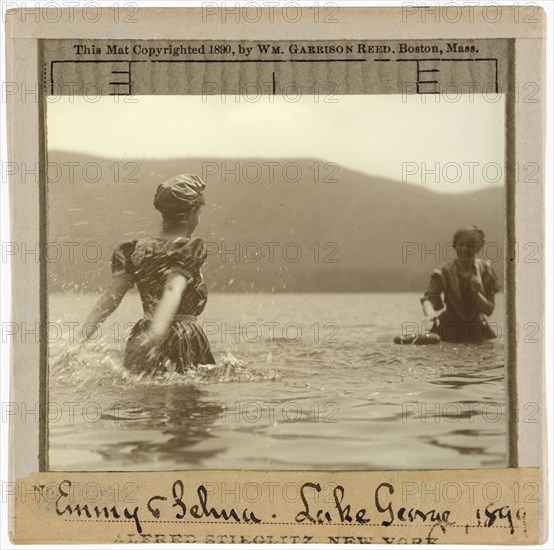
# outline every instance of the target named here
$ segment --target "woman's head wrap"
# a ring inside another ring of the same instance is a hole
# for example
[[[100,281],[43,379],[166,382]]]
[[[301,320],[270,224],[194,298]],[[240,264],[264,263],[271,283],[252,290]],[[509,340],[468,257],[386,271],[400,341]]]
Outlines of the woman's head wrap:
[[[194,209],[204,203],[203,192],[205,188],[205,183],[197,176],[193,174],[179,174],[165,181],[158,186],[154,198],[154,206],[162,215],[164,219],[176,219],[188,215]]]

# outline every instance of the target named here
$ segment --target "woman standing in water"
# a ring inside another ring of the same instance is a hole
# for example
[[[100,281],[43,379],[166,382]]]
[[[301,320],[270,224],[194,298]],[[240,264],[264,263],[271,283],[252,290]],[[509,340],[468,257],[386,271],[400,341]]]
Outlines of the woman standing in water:
[[[453,342],[480,343],[487,339],[492,339],[497,337],[486,320],[495,310],[495,295],[500,289],[496,274],[488,261],[475,257],[485,244],[485,236],[483,230],[473,226],[464,226],[457,230],[453,238],[453,244],[458,258],[432,273],[428,289],[421,301],[426,321],[433,322],[432,332],[440,335],[442,340]],[[436,313],[446,308],[440,315]]]
[[[198,176],[190,174],[180,174],[159,185],[154,198],[154,206],[163,216],[163,228],[161,236],[120,242],[115,248],[111,262],[113,276],[110,286],[105,290],[89,315],[84,326],[84,340],[90,339],[104,320],[117,308],[127,291],[136,284],[140,294],[144,315],[134,326],[126,346],[124,366],[133,372],[154,374],[167,371],[183,372],[199,364],[216,364],[207,339],[196,318],[203,312],[207,301],[207,289],[200,270],[206,259],[206,251],[202,239],[190,237],[198,223],[200,210],[205,202],[203,195],[205,185]]]

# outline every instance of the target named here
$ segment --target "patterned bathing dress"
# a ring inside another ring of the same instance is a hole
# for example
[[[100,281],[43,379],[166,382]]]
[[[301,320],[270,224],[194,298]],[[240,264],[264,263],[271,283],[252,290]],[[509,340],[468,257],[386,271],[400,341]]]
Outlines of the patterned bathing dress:
[[[207,289],[201,273],[201,268],[206,259],[206,250],[203,241],[197,238],[191,239],[180,237],[172,239],[148,238],[120,242],[114,251],[111,262],[113,275],[125,273],[132,275],[139,291],[145,316],[134,325],[126,347],[124,364],[127,369],[134,372],[146,372],[152,374],[168,371],[181,373],[200,364],[216,364],[203,328],[197,323],[197,316],[203,312],[207,301]],[[157,305],[162,296],[167,276],[173,272],[180,273],[186,277],[187,283],[178,310],[167,335],[159,346],[146,350],[140,342],[140,335],[148,328]]]

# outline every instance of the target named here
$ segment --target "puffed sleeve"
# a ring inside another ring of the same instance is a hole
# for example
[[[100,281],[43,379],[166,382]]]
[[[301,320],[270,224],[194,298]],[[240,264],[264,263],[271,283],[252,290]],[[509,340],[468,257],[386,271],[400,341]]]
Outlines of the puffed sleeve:
[[[192,279],[199,271],[202,266],[205,262],[207,257],[207,252],[203,240],[199,238],[195,238],[190,240],[182,239],[177,239],[171,243],[166,252],[170,258],[171,272],[177,272],[182,274],[188,279]]]
[[[439,269],[435,269],[431,275],[428,288],[424,295],[424,297],[420,299],[421,304],[422,303],[427,300],[431,303],[434,309],[438,311],[444,308],[444,306],[441,295],[444,288],[442,275]]]
[[[133,274],[134,267],[131,261],[131,256],[134,252],[136,241],[125,241],[117,244],[112,254],[111,261],[111,267],[113,276],[127,273]]]
[[[501,289],[497,276],[492,266],[489,262],[483,262],[483,266],[482,279],[484,291],[485,296],[489,299],[493,298],[495,294],[499,292]]]

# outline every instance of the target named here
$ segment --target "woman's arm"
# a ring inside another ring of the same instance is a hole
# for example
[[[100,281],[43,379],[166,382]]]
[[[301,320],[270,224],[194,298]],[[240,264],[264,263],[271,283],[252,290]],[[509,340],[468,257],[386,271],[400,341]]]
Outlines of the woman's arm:
[[[437,316],[437,312],[433,306],[431,302],[431,301],[426,299],[422,303],[422,307],[426,322],[427,321],[431,321]]]
[[[494,294],[491,294],[489,298],[485,294],[481,277],[474,273],[470,280],[470,287],[472,291],[479,311],[485,315],[490,316],[494,312],[495,306],[495,301]]]
[[[167,334],[180,304],[183,293],[187,285],[187,279],[183,274],[176,272],[168,274],[163,294],[157,306],[148,332],[151,339],[155,341],[163,340]]]
[[[495,306],[495,299],[493,294],[489,299],[484,295],[482,291],[478,291],[474,294],[477,305],[480,312],[486,314],[484,315],[490,316],[494,312]]]
[[[434,321],[440,311],[444,310],[444,304],[442,299],[442,295],[444,291],[441,270],[435,269],[432,273],[429,281],[429,285],[424,297],[420,300],[425,317],[423,322],[430,322]]]
[[[83,336],[85,340],[89,340],[96,332],[97,329],[113,311],[117,308],[127,291],[133,286],[134,282],[132,275],[126,273],[122,273],[114,276],[109,287],[104,291],[89,314],[85,322],[83,329]]]

